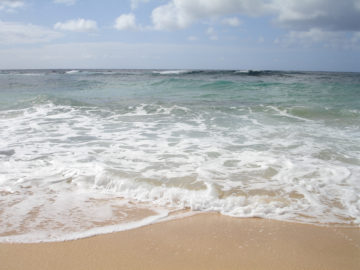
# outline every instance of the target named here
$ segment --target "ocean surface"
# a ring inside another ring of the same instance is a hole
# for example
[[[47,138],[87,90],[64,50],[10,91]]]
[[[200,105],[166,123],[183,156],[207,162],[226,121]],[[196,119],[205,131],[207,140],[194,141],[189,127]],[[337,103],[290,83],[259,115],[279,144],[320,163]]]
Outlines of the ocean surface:
[[[360,73],[294,72],[279,71],[153,70],[2,70],[0,74],[0,242],[30,242],[70,240],[102,233],[125,230],[192,213],[211,211],[234,217],[255,217],[323,225],[360,226]]]

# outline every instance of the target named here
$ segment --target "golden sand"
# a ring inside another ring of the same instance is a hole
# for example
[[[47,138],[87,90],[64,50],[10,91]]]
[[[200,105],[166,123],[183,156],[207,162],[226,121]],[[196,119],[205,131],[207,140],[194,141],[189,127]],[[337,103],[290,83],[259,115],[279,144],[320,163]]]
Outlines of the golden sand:
[[[284,269],[343,270],[360,270],[360,228],[321,227],[317,226],[260,219],[243,219],[227,217],[217,214],[200,214],[191,217],[159,223],[128,231],[98,236],[79,240],[54,243],[26,244],[0,244],[0,270],[7,270],[74,269],[78,270],[105,269],[124,269],[128,270],[137,269],[159,270],[164,269],[194,269],[198,270],[223,269],[273,269],[280,270]]]

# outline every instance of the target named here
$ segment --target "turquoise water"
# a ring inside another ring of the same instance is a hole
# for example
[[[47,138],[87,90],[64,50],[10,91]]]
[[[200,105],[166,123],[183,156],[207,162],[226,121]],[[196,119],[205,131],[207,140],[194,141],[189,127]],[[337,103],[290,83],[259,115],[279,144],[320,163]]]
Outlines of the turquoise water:
[[[179,210],[214,211],[237,217],[256,217],[319,224],[335,224],[359,226],[360,220],[360,73],[296,72],[270,71],[107,70],[14,70],[0,72],[0,241],[27,242],[71,239],[107,232],[132,228],[160,220]]]

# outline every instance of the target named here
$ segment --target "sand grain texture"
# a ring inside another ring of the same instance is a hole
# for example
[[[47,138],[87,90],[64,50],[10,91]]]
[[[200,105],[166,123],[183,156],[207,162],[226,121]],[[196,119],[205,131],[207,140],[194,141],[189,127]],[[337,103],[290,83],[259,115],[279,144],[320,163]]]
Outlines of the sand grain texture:
[[[254,269],[306,269],[321,270],[360,269],[360,228],[347,228],[325,227],[259,219],[246,219],[232,218],[216,214],[201,214],[192,217],[160,223],[128,231],[104,235],[73,241],[54,243],[26,244],[0,244],[0,270],[9,270],[74,269],[78,270],[105,269],[155,269],[159,270],[164,269]]]

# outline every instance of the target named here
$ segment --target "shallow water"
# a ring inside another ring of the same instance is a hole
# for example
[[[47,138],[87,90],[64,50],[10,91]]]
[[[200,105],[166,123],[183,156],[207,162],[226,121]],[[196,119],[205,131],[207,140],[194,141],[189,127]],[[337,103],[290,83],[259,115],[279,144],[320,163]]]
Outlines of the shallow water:
[[[77,238],[105,232],[127,229],[158,221],[177,210],[215,211],[235,217],[257,217],[318,224],[334,223],[343,225],[360,226],[360,73],[328,73],[314,72],[248,71],[68,70],[15,70],[0,72],[0,241],[20,242],[51,241]]]

